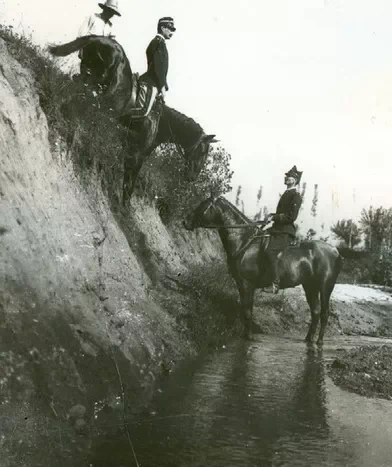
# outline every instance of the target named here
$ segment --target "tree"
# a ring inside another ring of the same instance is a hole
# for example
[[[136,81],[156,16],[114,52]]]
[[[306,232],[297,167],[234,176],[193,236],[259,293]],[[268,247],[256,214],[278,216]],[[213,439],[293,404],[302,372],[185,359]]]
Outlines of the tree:
[[[392,244],[392,208],[386,209],[381,207],[374,209],[371,205],[369,209],[363,209],[361,213],[360,224],[365,237],[366,246],[369,250],[374,251],[380,250],[382,244],[384,241],[386,249],[390,249]]]
[[[361,232],[356,223],[351,219],[344,219],[336,222],[330,229],[336,238],[345,242],[346,246],[352,248],[357,245],[361,242]]]
[[[237,189],[235,203],[235,204],[238,208],[240,205],[240,198],[242,190],[242,186],[240,184]]]
[[[256,213],[253,217],[253,221],[260,221],[262,217],[262,209],[263,208],[259,207],[261,198],[262,198],[263,188],[264,187],[260,186],[257,194],[256,205],[257,209],[258,209]]]
[[[260,201],[262,197],[263,191],[263,186],[260,186],[259,190],[257,194],[257,206],[259,206]]]
[[[206,163],[196,181],[190,183],[186,177],[186,168],[184,162],[177,152],[169,144],[158,149],[150,158],[148,162],[142,169],[141,177],[144,193],[151,199],[159,200],[160,204],[165,206],[165,217],[169,220],[181,218],[198,203],[212,194],[216,196],[222,195],[231,190],[231,181],[233,173],[230,169],[230,161],[231,157],[221,146],[210,151]]]
[[[314,229],[310,228],[307,232],[305,238],[305,240],[309,241],[313,240],[316,234],[316,231]]]
[[[304,206],[305,197],[307,185],[305,181],[303,184],[302,182],[302,186],[300,190],[300,193],[302,201],[300,209],[300,213],[303,210]]]
[[[315,184],[314,187],[314,194],[312,202],[311,211],[311,215],[314,217],[316,217],[317,213],[318,195],[318,184]]]

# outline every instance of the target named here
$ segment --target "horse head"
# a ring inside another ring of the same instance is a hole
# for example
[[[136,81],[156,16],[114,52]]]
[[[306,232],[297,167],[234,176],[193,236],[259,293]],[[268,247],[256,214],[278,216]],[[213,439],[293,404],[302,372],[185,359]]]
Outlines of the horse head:
[[[216,199],[212,193],[209,198],[203,201],[190,213],[188,215],[183,222],[183,226],[184,226],[186,230],[193,230],[199,227],[208,227],[212,225],[216,225],[219,221],[218,216],[218,212],[216,208]]]
[[[195,181],[199,175],[202,169],[206,162],[209,152],[210,144],[219,141],[215,137],[215,135],[207,135],[203,133],[201,137],[197,140],[195,144],[189,148],[185,150],[184,156],[187,161],[187,177],[188,181]]]

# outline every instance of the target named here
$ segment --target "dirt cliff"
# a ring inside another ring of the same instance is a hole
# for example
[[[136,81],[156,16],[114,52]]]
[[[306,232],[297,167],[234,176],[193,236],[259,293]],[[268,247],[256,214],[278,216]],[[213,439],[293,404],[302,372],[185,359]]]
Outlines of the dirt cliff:
[[[227,320],[236,298],[229,297],[225,311],[214,308],[214,295],[203,296],[203,287],[211,286],[204,271],[219,268],[222,261],[222,251],[216,235],[205,232],[189,233],[179,227],[163,225],[153,203],[142,199],[134,200],[127,214],[113,214],[99,186],[82,187],[75,173],[66,147],[61,139],[49,142],[47,119],[41,107],[31,73],[8,54],[6,43],[0,40],[0,137],[1,143],[0,176],[0,447],[2,454],[1,467],[44,465],[87,465],[83,456],[110,426],[124,437],[123,420],[148,399],[155,378],[170,371],[178,358],[194,354],[202,346],[214,341],[214,335],[227,334]]]

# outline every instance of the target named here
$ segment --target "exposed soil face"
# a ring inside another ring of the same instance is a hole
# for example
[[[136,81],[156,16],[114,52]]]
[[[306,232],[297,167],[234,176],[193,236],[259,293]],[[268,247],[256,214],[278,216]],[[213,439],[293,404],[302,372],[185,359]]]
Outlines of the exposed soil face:
[[[377,397],[392,400],[392,346],[387,345],[381,346],[363,346],[349,350],[343,350],[339,351],[339,355],[329,367],[329,373],[335,384],[349,391],[354,392],[367,397]]]
[[[66,145],[60,138],[50,145],[48,122],[40,104],[31,73],[9,55],[6,42],[0,40],[0,255],[0,437],[1,467],[87,465],[83,457],[97,440],[116,427],[116,436],[124,436],[123,416],[130,417],[148,402],[157,379],[170,373],[180,359],[196,355],[203,348],[217,345],[237,331],[237,297],[223,263],[222,248],[216,235],[206,231],[188,232],[178,225],[163,225],[154,202],[136,197],[124,213],[113,212],[99,184],[92,178],[87,187],[82,185],[74,169]]]

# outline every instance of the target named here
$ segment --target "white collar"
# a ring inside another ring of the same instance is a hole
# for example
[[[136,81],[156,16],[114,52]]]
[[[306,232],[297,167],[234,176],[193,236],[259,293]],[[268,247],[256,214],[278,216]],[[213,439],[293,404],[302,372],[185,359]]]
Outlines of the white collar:
[[[166,41],[165,37],[159,33],[157,33],[157,37],[161,37],[164,41]]]
[[[285,191],[296,190],[298,189],[296,188],[298,187],[294,186],[290,188],[285,189],[287,190]]]
[[[108,24],[108,25],[112,26],[112,22],[109,20],[106,22],[104,21],[100,13],[96,13],[96,16],[100,18],[104,23],[104,24]]]

